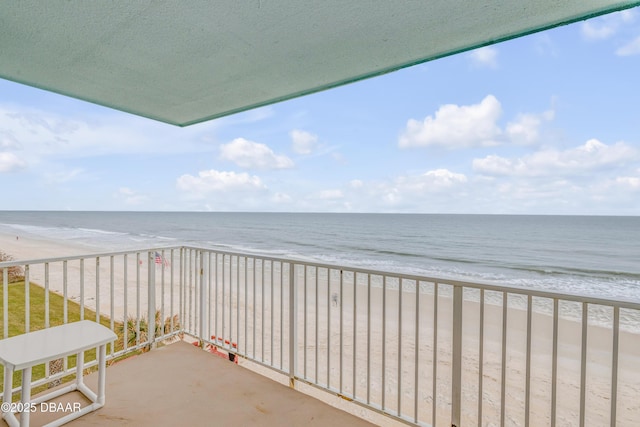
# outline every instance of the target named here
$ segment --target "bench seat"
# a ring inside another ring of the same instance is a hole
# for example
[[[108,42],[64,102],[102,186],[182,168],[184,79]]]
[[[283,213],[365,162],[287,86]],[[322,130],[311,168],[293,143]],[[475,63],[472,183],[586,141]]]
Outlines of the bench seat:
[[[93,403],[47,424],[47,427],[59,426],[103,406],[105,402],[106,345],[115,341],[118,336],[108,328],[93,321],[83,320],[12,337],[0,341],[0,362],[5,366],[3,403],[12,401],[13,371],[22,370],[21,407],[41,403],[75,390],[79,391]],[[31,400],[31,371],[34,366],[74,354],[77,355],[76,372],[76,381],[72,384]],[[94,393],[83,382],[84,351],[98,347],[97,355],[99,371],[98,392]],[[19,422],[13,411],[5,412],[3,407],[2,416],[10,427],[25,427],[29,425],[29,411],[22,411]]]

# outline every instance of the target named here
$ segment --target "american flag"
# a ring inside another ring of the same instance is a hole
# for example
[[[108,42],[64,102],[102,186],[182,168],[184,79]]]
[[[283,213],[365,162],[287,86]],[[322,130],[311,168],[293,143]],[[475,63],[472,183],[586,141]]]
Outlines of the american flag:
[[[169,266],[169,261],[165,259],[164,258],[160,253],[156,251],[155,254],[155,264],[159,264],[160,265],[164,264],[165,266]]]

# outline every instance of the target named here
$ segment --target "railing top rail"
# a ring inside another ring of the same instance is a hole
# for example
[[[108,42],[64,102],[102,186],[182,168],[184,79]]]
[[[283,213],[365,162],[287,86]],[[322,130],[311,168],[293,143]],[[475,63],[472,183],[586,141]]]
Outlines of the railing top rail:
[[[153,251],[165,251],[173,249],[175,250],[183,248],[185,246],[168,246],[164,247],[151,247],[109,252],[91,253],[76,255],[47,258],[33,259],[25,259],[0,262],[0,269],[7,267],[40,264],[85,259],[92,259],[104,257],[117,256],[127,254],[145,253]]]
[[[546,290],[527,288],[514,285],[503,285],[488,283],[463,281],[459,280],[402,273],[398,272],[368,269],[352,266],[329,264],[299,259],[265,256],[254,253],[243,253],[196,246],[184,245],[180,246],[152,247],[120,251],[97,253],[49,258],[0,262],[0,269],[7,267],[57,262],[132,254],[155,251],[179,250],[183,249],[212,252],[232,256],[256,258],[262,260],[280,262],[331,270],[348,271],[354,273],[395,278],[420,282],[435,283],[449,286],[492,291],[546,298],[564,300],[631,309],[640,310],[640,302],[622,298],[601,297],[562,292],[553,290]]]

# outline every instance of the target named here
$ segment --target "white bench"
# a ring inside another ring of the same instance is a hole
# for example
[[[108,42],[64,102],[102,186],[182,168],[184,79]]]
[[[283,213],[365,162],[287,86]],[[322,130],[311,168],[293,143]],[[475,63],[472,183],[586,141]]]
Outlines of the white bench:
[[[38,404],[76,390],[86,396],[92,403],[85,407],[64,416],[46,425],[50,427],[59,426],[103,406],[105,402],[106,346],[117,338],[116,334],[108,328],[93,321],[84,320],[0,340],[0,361],[4,366],[4,384],[3,405],[12,402],[13,373],[17,370],[22,370],[21,408],[27,407],[33,408]],[[72,384],[31,400],[31,379],[33,366],[71,355],[77,354],[76,373],[76,381]],[[97,354],[99,371],[98,376],[98,390],[96,394],[83,383],[84,351],[99,347]],[[14,411],[5,412],[3,407],[2,416],[10,427],[25,427],[29,425],[30,410],[22,411],[19,422]],[[11,406],[18,408],[17,404]]]

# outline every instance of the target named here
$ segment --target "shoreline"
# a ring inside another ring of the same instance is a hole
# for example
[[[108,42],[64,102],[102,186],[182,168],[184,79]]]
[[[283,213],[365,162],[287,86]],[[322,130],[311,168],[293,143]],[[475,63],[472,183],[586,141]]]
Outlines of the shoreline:
[[[67,241],[50,239],[30,234],[12,234],[4,232],[0,232],[0,249],[10,256],[16,261],[21,261],[72,256],[89,254],[96,252],[94,248],[83,244]]]

